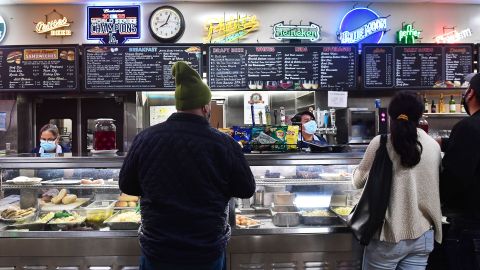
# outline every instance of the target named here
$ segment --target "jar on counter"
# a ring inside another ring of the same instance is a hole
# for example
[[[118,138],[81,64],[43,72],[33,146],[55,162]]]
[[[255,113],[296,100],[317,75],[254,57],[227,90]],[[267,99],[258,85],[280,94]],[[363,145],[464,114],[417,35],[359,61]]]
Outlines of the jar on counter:
[[[115,119],[104,119],[99,119],[95,120],[95,127],[93,139],[93,150],[116,150],[116,127],[114,123]]]

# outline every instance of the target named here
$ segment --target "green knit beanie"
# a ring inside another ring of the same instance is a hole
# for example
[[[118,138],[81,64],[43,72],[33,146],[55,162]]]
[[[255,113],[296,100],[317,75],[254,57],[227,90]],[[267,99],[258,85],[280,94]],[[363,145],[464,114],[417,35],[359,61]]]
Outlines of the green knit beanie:
[[[203,82],[199,74],[188,65],[187,63],[179,61],[174,64],[172,68],[172,73],[175,79],[176,88],[175,89],[175,97],[176,109],[181,111],[201,108],[202,107],[210,103],[211,99],[211,91],[209,87]]]

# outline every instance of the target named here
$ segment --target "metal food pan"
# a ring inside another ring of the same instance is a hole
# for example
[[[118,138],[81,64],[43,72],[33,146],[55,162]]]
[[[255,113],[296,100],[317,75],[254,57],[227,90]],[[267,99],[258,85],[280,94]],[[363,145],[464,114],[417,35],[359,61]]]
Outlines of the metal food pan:
[[[272,210],[272,221],[275,226],[282,227],[294,227],[300,225],[300,212],[273,212]]]
[[[327,216],[304,216],[305,212],[301,212],[301,220],[302,224],[307,225],[334,225],[340,223],[340,221],[336,214],[332,212],[327,208],[321,208],[319,209],[314,209],[317,210],[321,210],[328,211],[329,215]]]
[[[109,226],[111,230],[138,230],[140,223],[132,222],[113,222],[111,221],[113,218],[121,213],[127,212],[129,211],[119,211],[104,221],[104,225],[105,224]]]

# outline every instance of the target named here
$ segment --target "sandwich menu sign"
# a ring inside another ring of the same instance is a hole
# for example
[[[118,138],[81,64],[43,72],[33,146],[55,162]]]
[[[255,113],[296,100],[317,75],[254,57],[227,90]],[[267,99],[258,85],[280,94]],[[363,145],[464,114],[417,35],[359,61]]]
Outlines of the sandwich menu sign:
[[[87,9],[88,31],[87,38],[90,40],[95,39],[100,40],[104,44],[123,44],[129,39],[140,39],[140,6],[89,6]]]
[[[15,46],[0,47],[0,91],[31,91],[36,90],[41,91],[62,90],[64,91],[77,89],[78,63],[76,46],[25,46],[23,47]]]

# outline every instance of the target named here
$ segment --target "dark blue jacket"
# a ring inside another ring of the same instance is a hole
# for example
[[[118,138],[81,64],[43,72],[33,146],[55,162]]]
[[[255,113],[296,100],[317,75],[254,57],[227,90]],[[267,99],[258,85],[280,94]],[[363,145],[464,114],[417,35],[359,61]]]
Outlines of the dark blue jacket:
[[[151,127],[138,134],[135,138],[121,170],[119,182],[120,188],[124,193],[141,196],[142,225],[139,234],[142,250],[149,259],[162,262],[174,262],[197,263],[213,261],[223,252],[230,237],[230,227],[227,221],[228,209],[228,202],[231,197],[248,198],[252,196],[255,190],[255,181],[240,147],[232,138],[210,127],[208,122],[201,116],[183,113],[175,113],[167,121]]]

